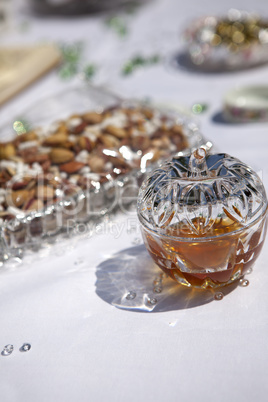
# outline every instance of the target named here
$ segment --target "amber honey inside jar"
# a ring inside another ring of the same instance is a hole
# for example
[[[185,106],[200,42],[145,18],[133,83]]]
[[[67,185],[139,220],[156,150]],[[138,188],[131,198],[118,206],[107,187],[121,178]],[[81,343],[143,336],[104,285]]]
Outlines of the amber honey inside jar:
[[[251,269],[260,253],[264,242],[266,231],[266,220],[264,216],[260,221],[251,227],[247,228],[242,227],[237,224],[228,225],[224,220],[218,223],[214,233],[215,237],[209,237],[201,236],[197,238],[192,238],[193,233],[183,230],[183,237],[181,228],[175,227],[171,229],[172,236],[160,236],[147,230],[142,229],[144,241],[151,256],[158,265],[171,277],[183,285],[204,288],[212,287],[213,288],[229,284],[238,279]]]
[[[138,210],[144,242],[152,258],[161,269],[178,282],[189,287],[208,288],[214,288],[232,283],[240,278],[252,268],[261,251],[265,239],[267,222],[267,203],[265,193],[261,183],[256,174],[244,165],[241,170],[236,160],[223,154],[219,157],[205,155],[197,160],[193,155],[177,163],[179,159],[170,162],[148,178],[141,190],[138,206]],[[247,176],[248,184],[241,176],[241,171]]]

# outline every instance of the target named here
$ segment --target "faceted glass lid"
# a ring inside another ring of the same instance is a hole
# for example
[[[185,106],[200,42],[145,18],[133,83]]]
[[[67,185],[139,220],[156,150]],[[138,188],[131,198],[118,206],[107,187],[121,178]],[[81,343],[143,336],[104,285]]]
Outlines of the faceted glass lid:
[[[204,237],[218,235],[228,232],[235,231],[250,225],[266,213],[267,201],[265,190],[260,178],[249,166],[237,159],[227,154],[207,154],[204,148],[199,148],[190,155],[186,156],[177,156],[164,164],[151,173],[143,183],[140,190],[138,200],[138,216],[143,226],[160,234],[193,237]]]

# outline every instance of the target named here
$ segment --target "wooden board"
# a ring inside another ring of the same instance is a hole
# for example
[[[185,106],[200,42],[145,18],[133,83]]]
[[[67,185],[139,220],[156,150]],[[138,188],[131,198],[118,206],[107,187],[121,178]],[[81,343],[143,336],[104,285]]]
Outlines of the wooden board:
[[[14,48],[10,47],[0,47],[0,105],[4,103],[32,83],[59,64],[61,57],[60,51],[54,45],[40,45],[42,46],[24,47],[18,47]]]

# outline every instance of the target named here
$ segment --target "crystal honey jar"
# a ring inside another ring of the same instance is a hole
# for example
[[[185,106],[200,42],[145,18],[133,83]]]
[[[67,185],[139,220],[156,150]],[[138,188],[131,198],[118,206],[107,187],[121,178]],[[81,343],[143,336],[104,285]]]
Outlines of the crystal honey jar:
[[[237,159],[224,153],[216,154],[207,154],[205,148],[199,148],[190,155],[175,157],[152,172],[145,180],[140,189],[137,208],[142,233],[146,248],[153,259],[162,270],[179,283],[188,287],[205,288],[215,288],[229,284],[239,279],[252,268],[261,251],[265,239],[267,224],[267,199],[264,187],[258,175],[249,166]]]

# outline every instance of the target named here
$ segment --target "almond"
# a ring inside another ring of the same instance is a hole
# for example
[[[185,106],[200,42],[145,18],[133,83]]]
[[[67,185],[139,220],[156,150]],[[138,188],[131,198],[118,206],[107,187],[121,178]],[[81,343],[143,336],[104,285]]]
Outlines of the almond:
[[[55,134],[59,134],[59,133],[63,134],[67,134],[68,133],[68,129],[65,123],[63,122],[58,122],[58,125],[55,131]]]
[[[152,110],[147,108],[142,109],[141,111],[145,116],[146,118],[150,120],[152,119],[154,115]]]
[[[36,189],[36,196],[38,199],[45,200],[49,200],[54,198],[54,191],[53,187],[46,185],[38,185]]]
[[[12,177],[16,174],[16,170],[12,167],[11,166],[7,166],[6,169],[9,175]]]
[[[22,149],[17,151],[17,155],[21,156],[25,162],[29,163],[31,162],[27,162],[27,158],[30,157],[35,157],[37,155],[38,151],[38,147],[36,146],[33,146],[29,147],[25,148],[27,149]]]
[[[138,131],[142,133],[146,133],[146,130],[144,126],[144,121],[139,121],[137,125],[137,127]]]
[[[49,160],[45,160],[47,161],[42,161],[41,164],[43,171],[46,172],[48,171],[51,165],[51,161]]]
[[[65,173],[72,174],[78,172],[81,168],[85,166],[86,165],[82,163],[77,161],[73,161],[60,165],[60,171],[67,172]]]
[[[169,138],[167,137],[161,137],[163,138],[153,139],[151,142],[152,146],[161,149],[167,149],[169,148],[171,144]]]
[[[99,139],[104,146],[108,148],[115,148],[119,146],[120,142],[117,138],[112,135],[108,134],[102,134],[99,138]]]
[[[42,163],[46,162],[49,158],[48,154],[29,154],[24,157],[24,162],[27,163],[31,164],[36,162],[41,163]]]
[[[66,163],[74,159],[74,154],[72,151],[62,148],[53,148],[49,154],[49,157],[52,162],[57,164]]]
[[[142,135],[136,135],[138,136],[134,136],[131,140],[131,144],[134,151],[138,151],[139,150],[143,151],[147,149],[150,145],[150,139],[148,136]]]
[[[12,190],[16,191],[17,190],[23,189],[29,184],[29,180],[23,179],[22,179],[23,181],[14,182],[12,186]]]
[[[33,179],[29,181],[26,187],[27,190],[29,191],[35,188],[36,184],[36,179]]]
[[[67,140],[66,142],[60,144],[60,147],[68,149],[73,148],[75,145],[75,143],[71,141]]]
[[[90,152],[94,147],[95,145],[88,137],[82,136],[78,138],[78,144],[81,149],[84,149]]]
[[[113,166],[112,168],[116,167],[117,168],[124,168],[129,167],[129,166],[126,160],[120,157],[108,157],[109,162],[111,162]]]
[[[26,189],[22,189],[20,190],[12,191],[11,196],[12,206],[19,207],[23,205],[29,198],[29,193]],[[8,199],[7,202],[9,201]]]
[[[34,131],[30,131],[28,132],[27,132],[18,136],[17,139],[20,142],[34,141],[38,139],[38,135]]]
[[[16,156],[12,156],[8,159],[11,160],[17,163],[19,162],[23,162],[23,159],[21,157],[14,155]]]
[[[67,127],[69,132],[76,135],[82,133],[87,124],[85,121],[84,121],[79,117],[74,117],[70,119],[69,119],[67,123]]]
[[[157,161],[160,158],[161,154],[160,150],[155,148],[153,148],[149,150],[148,149],[147,153],[151,153],[153,154],[151,159],[148,160],[148,163]]]
[[[61,145],[61,144],[66,142],[68,138],[67,134],[63,132],[59,132],[59,133],[54,134],[46,138],[43,143],[44,146],[54,146]]]
[[[35,199],[33,198],[27,202],[26,203],[23,207],[23,210],[32,211],[40,210],[44,208],[44,205],[41,199]]]
[[[177,134],[179,134],[183,135],[183,127],[180,125],[174,125],[171,129],[171,131]]]
[[[187,143],[185,139],[182,134],[176,134],[178,135],[173,135],[171,139],[174,145],[175,143],[177,150],[178,151],[179,151],[187,147]]]
[[[11,143],[7,143],[3,144],[0,144],[0,159],[8,159],[16,154],[16,151],[14,145]]]
[[[84,120],[89,124],[99,124],[103,120],[103,116],[100,114],[96,112],[90,112],[83,115]]]
[[[161,148],[162,146],[162,140],[160,139],[155,139],[151,141],[152,146],[157,148]]]
[[[92,172],[100,173],[104,171],[105,162],[103,158],[99,156],[95,155],[91,156],[88,163],[90,168],[91,168]]]
[[[171,143],[170,139],[166,136],[162,138],[162,140],[163,148],[168,149],[170,148],[171,144]]]
[[[108,133],[120,139],[126,138],[127,137],[127,133],[125,129],[111,125],[107,125],[104,130]]]

